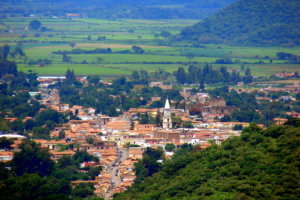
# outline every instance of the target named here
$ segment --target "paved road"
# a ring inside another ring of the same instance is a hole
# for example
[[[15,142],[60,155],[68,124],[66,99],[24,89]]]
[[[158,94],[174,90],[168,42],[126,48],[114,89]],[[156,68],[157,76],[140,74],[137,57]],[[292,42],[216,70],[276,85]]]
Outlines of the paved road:
[[[116,164],[112,166],[112,168],[110,170],[110,174],[112,178],[113,187],[109,190],[109,192],[105,194],[105,199],[112,199],[113,192],[113,188],[118,187],[122,182],[120,177],[118,176],[119,166],[122,162],[128,158],[128,150],[125,148],[121,148],[123,149],[119,149],[118,153],[118,157],[116,161]]]

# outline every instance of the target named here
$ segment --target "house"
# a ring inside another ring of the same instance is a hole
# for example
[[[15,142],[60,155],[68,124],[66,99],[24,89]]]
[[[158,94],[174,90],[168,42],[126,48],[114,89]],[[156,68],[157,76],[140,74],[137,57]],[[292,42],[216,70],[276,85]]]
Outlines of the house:
[[[129,158],[134,159],[142,159],[143,157],[143,153],[145,150],[145,148],[137,147],[130,147],[128,151],[129,157]]]
[[[154,130],[155,126],[154,124],[137,124],[135,125],[134,126],[134,130],[137,131],[143,131],[152,132]]]
[[[166,85],[165,83],[161,82],[150,82],[149,85],[149,87],[158,87],[162,89],[163,90],[169,90],[173,88],[172,85]]]
[[[47,140],[39,139],[35,139],[33,140],[37,143],[40,143],[42,148],[48,148],[50,150],[60,151],[61,150],[63,145],[67,145],[69,144],[65,141],[67,140]]]
[[[166,130],[158,129],[154,131],[154,138],[163,138],[166,142],[175,144],[176,143],[180,143],[180,135],[181,131],[179,130]]]
[[[106,129],[110,130],[119,131],[126,131],[130,130],[131,124],[131,122],[130,121],[125,119],[115,118],[116,119],[112,119],[112,121],[109,121],[106,125]]]
[[[52,158],[53,160],[57,160],[63,156],[72,156],[76,153],[72,150],[63,151],[57,152],[59,151],[49,150],[51,151],[49,151],[51,155],[52,153]]]
[[[226,102],[223,98],[217,97],[219,98],[211,99],[210,99],[209,103],[207,106],[203,106],[202,109],[202,113],[203,117],[208,118],[213,118],[217,117],[220,118],[226,115],[230,115],[234,110],[234,107],[230,106],[226,106]]]
[[[13,154],[14,156],[13,152],[9,151],[0,151],[0,162],[8,162],[12,160],[13,158]]]
[[[283,118],[275,118],[273,119],[276,125],[280,125],[283,124],[288,121],[287,119]]]

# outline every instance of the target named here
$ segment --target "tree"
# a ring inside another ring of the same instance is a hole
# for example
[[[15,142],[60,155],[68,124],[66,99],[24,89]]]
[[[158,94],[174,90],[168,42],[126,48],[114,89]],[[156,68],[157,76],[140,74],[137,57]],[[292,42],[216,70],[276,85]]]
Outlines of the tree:
[[[88,144],[94,144],[94,138],[92,137],[88,137],[86,140]]]
[[[10,51],[10,46],[6,44],[7,45],[5,45],[2,47],[0,47],[1,57],[3,60],[6,60],[8,55],[9,55]]]
[[[0,200],[12,200],[16,199],[21,200],[39,200],[43,199],[47,200],[62,199],[68,200],[71,192],[70,182],[63,179],[59,179],[51,177],[41,177],[36,174],[25,174],[19,177],[11,176],[4,180],[0,180],[1,186],[1,193]]]
[[[72,62],[72,57],[67,55],[65,52],[64,52],[62,56],[63,56],[62,59],[63,62]]]
[[[159,127],[161,126],[162,121],[160,113],[158,112],[156,116],[154,122],[155,120],[155,125]]]
[[[31,20],[33,21],[30,21],[29,25],[29,29],[32,30],[38,30],[41,26],[42,25],[40,21],[36,20]]]
[[[97,85],[100,83],[100,76],[95,75],[91,75],[87,77],[87,79],[90,84]]]
[[[65,75],[67,81],[68,80],[76,80],[76,78],[75,74],[73,70],[68,69]]]
[[[45,176],[50,174],[53,168],[54,163],[53,162],[50,158],[52,157],[51,156],[48,150],[44,148],[42,149],[39,144],[38,144],[33,141],[29,140],[25,140],[21,143],[20,148],[21,152],[16,152],[14,155],[13,159],[11,162],[11,166],[14,172],[19,176],[20,176],[25,173],[36,173],[40,175],[41,176]]]
[[[190,121],[184,121],[183,124],[183,128],[193,128],[192,122]]]
[[[76,198],[77,197],[82,198],[86,198],[86,197],[94,195],[94,191],[95,189],[93,184],[91,183],[80,183],[73,189],[72,194],[72,196]]]
[[[96,59],[97,63],[100,63],[98,64],[104,63],[104,59],[101,57],[97,57]]]
[[[240,125],[235,125],[233,128],[233,130],[243,130],[243,126],[239,124]]]
[[[73,160],[78,166],[81,163],[85,162],[94,161],[98,162],[100,160],[97,157],[90,155],[85,151],[77,151],[73,156]]]
[[[179,67],[176,74],[176,78],[178,82],[182,84],[186,83],[186,76],[185,69],[183,67]]]
[[[73,48],[76,46],[76,42],[72,42],[74,41],[70,42],[69,43],[70,47]]]
[[[132,50],[136,53],[140,54],[144,53],[144,50],[139,46],[132,46]]]
[[[149,117],[147,113],[146,114],[142,114],[140,117],[139,123],[142,124],[149,124],[150,120],[149,121]]]
[[[190,53],[187,55],[185,56],[189,59],[189,63],[191,63],[193,58],[196,56],[191,53]]]
[[[288,119],[288,121],[284,124],[287,125],[296,127],[300,127],[300,119],[298,118],[290,118],[292,119]]]
[[[0,149],[8,149],[8,150],[12,149],[11,145],[14,143],[12,139],[8,139],[5,137],[1,137],[0,140]]]
[[[251,73],[251,71],[249,67],[248,66],[245,72],[245,75],[248,76],[252,76]]]
[[[74,163],[71,156],[67,156],[63,155],[65,156],[60,157],[57,162],[60,169],[61,168],[65,168],[65,167],[74,165]]]
[[[146,169],[142,161],[140,161],[134,164],[134,169],[137,179],[136,177],[135,182],[139,182],[144,180],[145,177],[147,177],[149,172],[148,173],[148,169]]]
[[[102,167],[91,167],[88,172],[88,173],[91,177],[92,180],[94,180],[96,176],[97,177],[99,175],[102,169]]]
[[[167,145],[166,143],[165,150],[170,152],[174,151],[176,147],[175,146],[174,144],[170,143],[168,143]]]
[[[245,65],[243,63],[241,66],[241,71],[244,71],[245,69]]]
[[[243,79],[244,83],[251,83],[252,82],[252,78],[251,71],[248,67],[245,72],[245,77]]]
[[[25,56],[25,54],[23,50],[20,46],[17,46],[15,49],[15,53],[19,55],[20,56]]]
[[[166,39],[170,37],[171,37],[172,34],[170,32],[163,30],[160,32],[160,35]]]
[[[204,90],[205,88],[205,86],[204,79],[201,79],[200,82],[199,89]]]
[[[65,131],[64,130],[60,130],[59,133],[59,139],[64,139],[65,137]]]
[[[140,78],[141,78],[138,71],[133,71],[131,76],[133,81],[136,83],[140,83]]]

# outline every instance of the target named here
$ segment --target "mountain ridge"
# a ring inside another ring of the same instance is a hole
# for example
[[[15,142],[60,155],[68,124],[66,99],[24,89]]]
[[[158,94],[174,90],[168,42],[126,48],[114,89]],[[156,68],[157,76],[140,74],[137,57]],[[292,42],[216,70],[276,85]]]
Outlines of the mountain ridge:
[[[2,0],[3,7],[0,10],[2,14],[11,12],[13,10],[17,13],[35,14],[44,13],[58,15],[69,12],[81,13],[84,16],[100,18],[134,18],[157,19],[171,19],[186,18],[184,19],[193,18],[203,18],[214,13],[219,9],[237,0],[194,0],[190,1],[178,0],[165,0],[161,1],[157,0],[146,0],[142,1],[128,0],[87,0],[83,1],[77,0],[67,0],[63,1],[55,0],[42,0],[38,2],[29,0],[11,0],[13,1]]]
[[[215,14],[192,26],[182,30],[180,35],[177,36],[176,40],[188,40],[197,43],[223,43],[239,45],[239,44],[248,45],[274,45],[291,46],[300,44],[300,0],[254,0],[250,1],[244,0],[240,0],[222,9]]]

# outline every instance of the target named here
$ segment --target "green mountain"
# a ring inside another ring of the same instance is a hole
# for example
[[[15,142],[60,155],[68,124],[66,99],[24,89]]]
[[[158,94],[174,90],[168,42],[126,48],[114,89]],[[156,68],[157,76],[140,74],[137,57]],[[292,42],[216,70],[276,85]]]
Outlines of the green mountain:
[[[145,0],[141,1],[133,0],[37,0],[0,0],[1,7],[0,8],[0,13],[3,14],[23,15],[27,16],[32,14],[39,15],[53,15],[57,16],[64,15],[67,13],[77,13],[83,16],[114,19],[125,18],[154,19],[179,19],[184,18],[189,19],[194,18],[198,19],[206,17],[214,13],[218,10],[237,0],[192,0],[188,1],[184,0]]]
[[[128,191],[115,195],[115,200],[206,200],[241,200],[264,199],[281,200],[285,199],[294,200],[299,199],[300,193],[300,186],[299,182],[300,178],[300,120],[291,119],[287,124],[289,125],[272,126],[264,130],[254,125],[244,129],[243,134],[239,137],[234,137],[227,140],[220,146],[214,145],[204,150],[198,150],[194,147],[194,152],[190,153],[180,153],[171,160],[165,161],[161,171],[152,175],[144,180],[134,184]]]
[[[300,44],[300,0],[239,0],[231,5],[191,27],[184,29],[179,36],[178,34],[177,40],[187,40],[192,41],[195,43],[223,43],[249,45],[276,45],[291,46]]]

